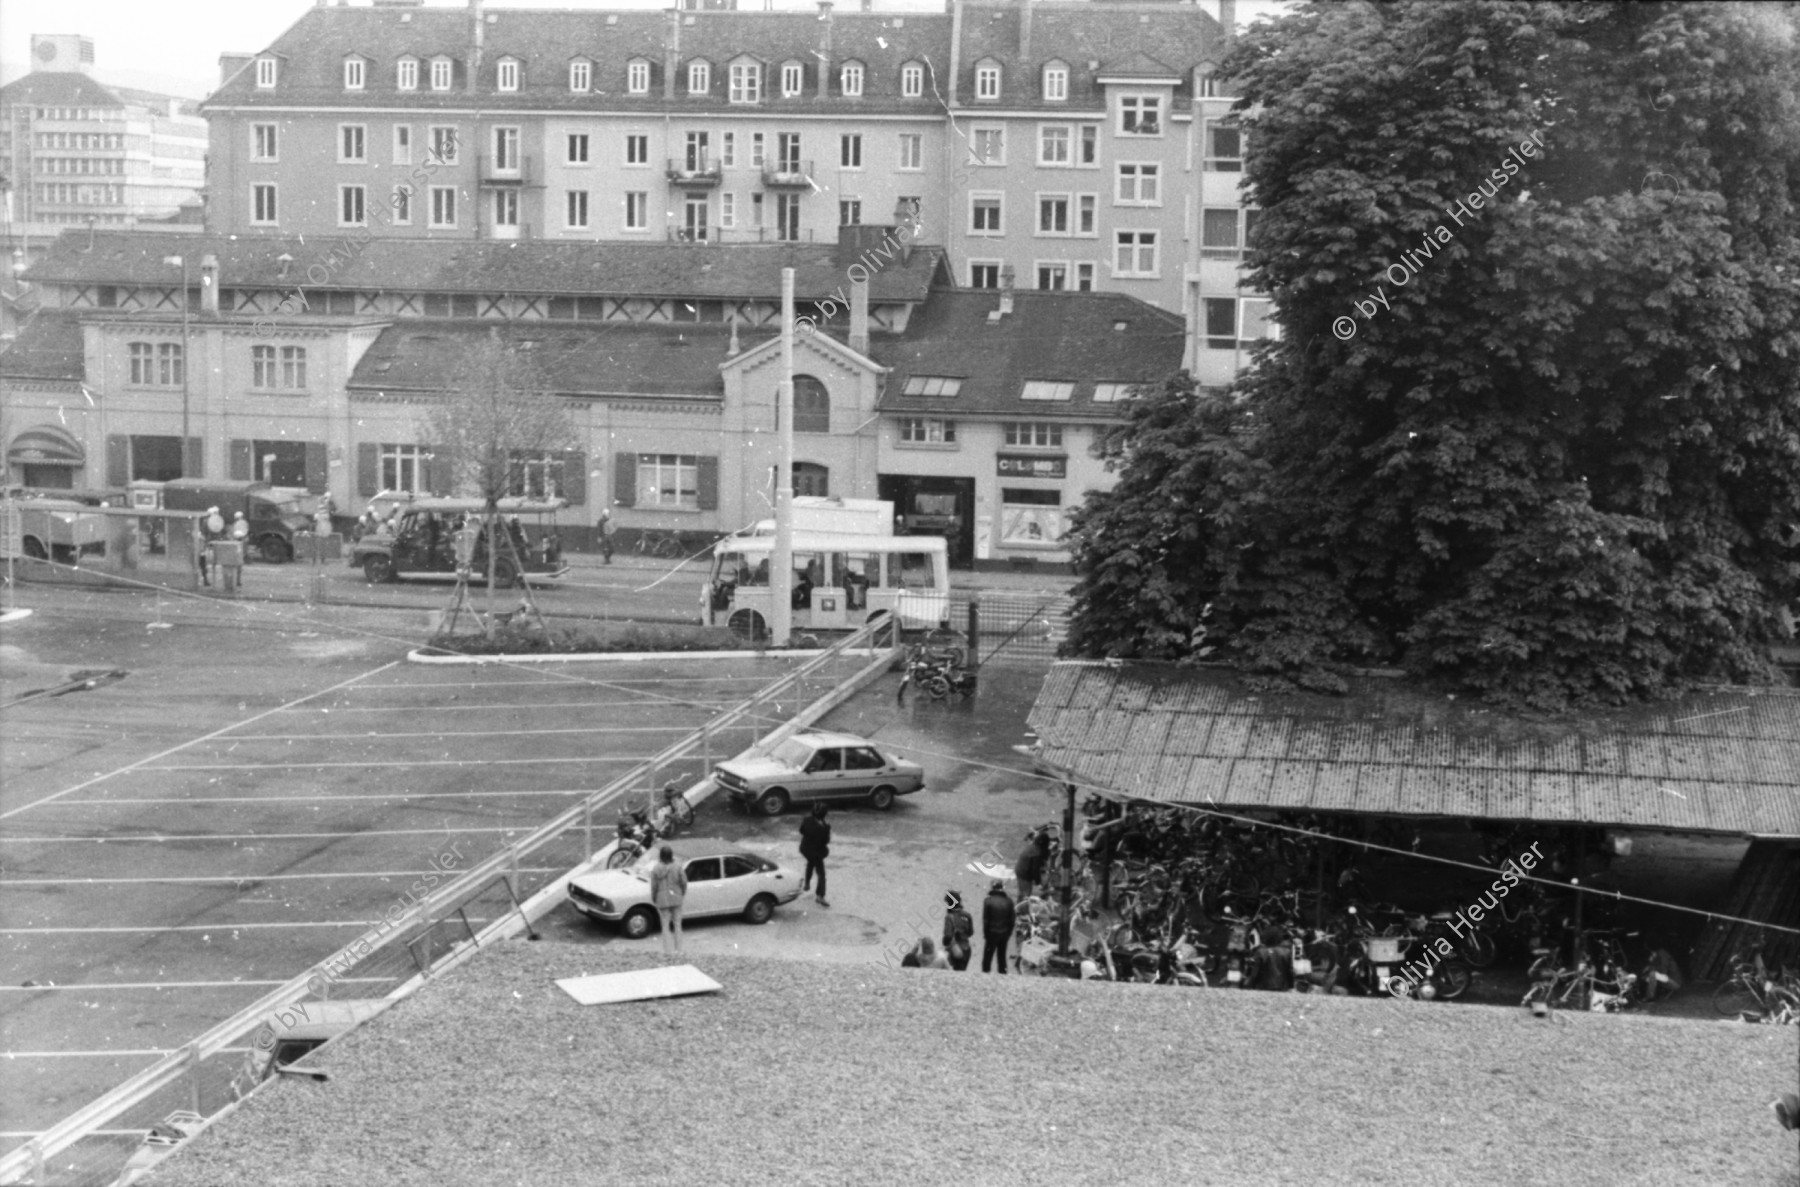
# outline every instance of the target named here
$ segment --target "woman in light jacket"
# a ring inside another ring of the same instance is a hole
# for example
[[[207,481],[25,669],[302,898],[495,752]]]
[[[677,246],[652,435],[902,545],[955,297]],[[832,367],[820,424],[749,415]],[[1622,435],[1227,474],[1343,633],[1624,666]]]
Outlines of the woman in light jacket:
[[[653,902],[661,917],[663,952],[681,953],[681,912],[687,886],[687,880],[684,869],[674,863],[674,855],[671,846],[664,845],[660,848],[659,860],[650,871],[650,884]]]

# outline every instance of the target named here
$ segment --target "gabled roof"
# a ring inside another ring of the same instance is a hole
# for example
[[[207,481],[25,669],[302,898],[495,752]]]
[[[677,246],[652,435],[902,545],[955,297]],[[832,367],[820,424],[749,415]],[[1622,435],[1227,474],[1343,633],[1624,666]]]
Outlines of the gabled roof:
[[[769,299],[780,297],[782,268],[795,267],[797,298],[819,301],[846,284],[845,268],[856,259],[833,244],[646,244],[400,239],[355,239],[298,239],[101,231],[76,230],[63,234],[25,276],[36,283],[179,284],[179,268],[162,262],[167,255],[188,254],[192,276],[201,257],[210,252],[219,259],[221,287],[254,287],[314,290],[499,293],[710,299]],[[871,302],[921,302],[943,267],[943,248],[919,246],[904,261],[896,257],[875,271],[870,283]],[[277,257],[292,256],[285,269]]]
[[[1102,61],[1100,68],[1095,72],[1098,77],[1120,77],[1154,79],[1174,78],[1178,81],[1182,79],[1184,73],[1145,53],[1139,51],[1122,58]]]
[[[1105,97],[1096,77],[1136,73],[1140,58],[1156,67],[1156,77],[1180,76],[1184,82],[1175,92],[1178,99],[1191,96],[1193,70],[1204,60],[1218,57],[1224,36],[1216,19],[1193,3],[1067,2],[1039,0],[1031,5],[1029,57],[1019,54],[1021,8],[1010,0],[965,0],[957,95],[959,108],[1072,110],[1102,107]],[[973,102],[975,64],[988,57],[1001,63],[1003,73],[1001,99],[995,104]],[[1070,74],[1067,101],[1046,102],[1042,97],[1041,71],[1053,59],[1068,64]]]
[[[1730,688],[1703,692],[1666,704],[1592,713],[1554,721],[1530,721],[1392,679],[1353,677],[1348,696],[1255,691],[1238,672],[1163,664],[1060,663],[1053,666],[1027,719],[1041,740],[1040,759],[1087,783],[1140,799],[1244,809],[1280,809],[1534,821],[1800,838],[1800,691],[1781,688]]]
[[[878,405],[880,411],[946,414],[994,414],[1121,419],[1120,404],[1092,400],[1096,382],[1160,383],[1180,368],[1186,327],[1180,317],[1124,294],[1036,291],[1016,292],[1013,312],[991,321],[989,315],[1000,307],[999,291],[937,291],[913,316],[902,339],[876,340],[871,354],[892,371]],[[964,378],[960,391],[953,397],[903,396],[907,379],[915,374]],[[1076,386],[1069,401],[1026,401],[1019,396],[1027,380],[1071,382]]]
[[[58,311],[40,310],[0,354],[0,379],[30,379],[81,382],[85,377],[84,345],[79,316]]]

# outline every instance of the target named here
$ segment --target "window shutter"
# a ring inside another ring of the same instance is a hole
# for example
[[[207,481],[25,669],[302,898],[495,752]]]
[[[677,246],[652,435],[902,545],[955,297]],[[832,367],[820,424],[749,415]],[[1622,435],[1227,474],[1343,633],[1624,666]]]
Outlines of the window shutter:
[[[304,446],[305,450],[305,466],[306,488],[312,494],[326,494],[329,489],[329,466],[327,446],[321,442],[306,442]]]
[[[231,439],[229,450],[229,478],[235,481],[246,481],[254,478],[253,453],[253,442],[246,439]]]
[[[130,482],[129,464],[130,447],[128,437],[123,435],[109,435],[106,439],[106,469],[108,486],[123,488]]]
[[[359,495],[365,497],[371,496],[379,492],[379,446],[374,443],[359,443],[358,448],[357,489]]]
[[[454,458],[447,447],[431,446],[428,451],[430,455],[427,467],[427,483],[430,495],[454,495]]]
[[[615,500],[621,507],[635,507],[637,457],[636,453],[621,453],[615,454],[614,494]]]
[[[562,453],[562,493],[571,505],[581,505],[587,501],[586,490],[586,457],[585,453],[572,451]]]
[[[183,477],[205,478],[203,439],[196,437],[189,437],[186,442],[186,449],[183,461]]]
[[[703,510],[716,510],[718,506],[719,483],[718,466],[718,458],[711,456],[702,456],[697,459],[697,491],[699,508]]]

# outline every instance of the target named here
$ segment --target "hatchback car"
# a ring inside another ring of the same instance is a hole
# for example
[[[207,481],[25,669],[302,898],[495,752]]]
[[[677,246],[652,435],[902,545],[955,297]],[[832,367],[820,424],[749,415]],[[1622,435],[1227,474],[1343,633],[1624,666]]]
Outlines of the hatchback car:
[[[777,905],[789,903],[801,895],[799,872],[756,854],[726,845],[677,853],[676,860],[684,865],[688,886],[683,905],[683,919],[738,915],[757,925],[769,922]],[[627,938],[644,938],[660,925],[651,897],[649,875],[658,858],[650,852],[630,867],[598,871],[571,879],[567,892],[574,909],[591,918],[616,924]]]
[[[845,733],[814,732],[794,735],[766,756],[723,762],[714,767],[713,779],[737,805],[754,808],[766,815],[780,815],[792,802],[864,800],[881,811],[891,807],[895,797],[921,790],[925,783],[923,767],[865,739]]]

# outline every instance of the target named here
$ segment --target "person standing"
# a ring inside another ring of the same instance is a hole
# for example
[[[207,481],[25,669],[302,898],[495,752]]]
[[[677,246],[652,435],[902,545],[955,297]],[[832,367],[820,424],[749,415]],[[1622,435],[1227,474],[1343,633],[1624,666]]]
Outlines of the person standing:
[[[681,913],[687,887],[685,871],[674,863],[674,855],[671,846],[663,845],[660,849],[658,862],[651,868],[650,881],[653,903],[661,916],[663,952],[677,954],[681,953]]]
[[[824,862],[829,853],[831,829],[826,821],[827,809],[823,803],[814,804],[812,812],[800,825],[801,840],[800,852],[806,863],[801,889],[803,893],[810,888],[815,872],[817,876],[816,902],[823,907],[830,907],[826,897],[826,870]]]
[[[614,538],[616,527],[609,508],[602,508],[597,526],[600,546],[605,564],[610,564],[614,553]]]
[[[965,972],[972,955],[973,920],[965,908],[961,896],[955,891],[948,891],[945,896],[946,910],[943,933],[943,948],[952,969]]]
[[[1042,830],[1033,830],[1027,837],[1026,841],[1015,863],[1015,874],[1018,885],[1018,901],[1022,903],[1032,897],[1035,884],[1043,877],[1047,848]]]
[[[1007,950],[1016,922],[1016,911],[1013,901],[1006,893],[1003,882],[995,880],[983,905],[983,923],[984,945],[982,972],[987,974],[997,955],[998,973],[1006,974]]]

